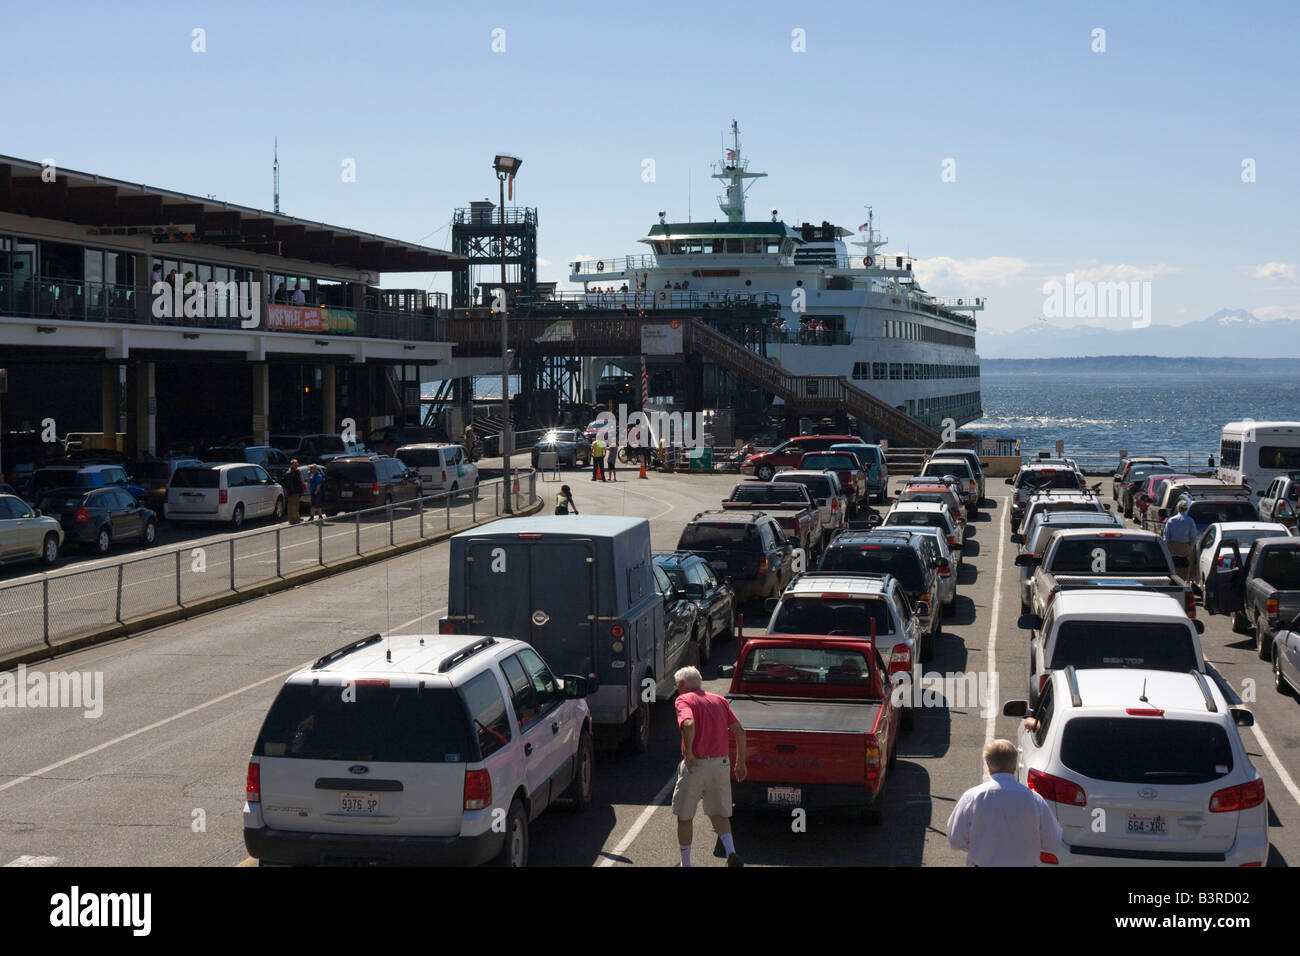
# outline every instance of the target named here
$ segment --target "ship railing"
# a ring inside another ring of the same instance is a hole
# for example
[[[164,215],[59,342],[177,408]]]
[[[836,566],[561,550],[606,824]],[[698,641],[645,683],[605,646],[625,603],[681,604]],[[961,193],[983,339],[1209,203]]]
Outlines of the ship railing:
[[[597,279],[612,273],[619,274],[634,272],[642,272],[657,268],[655,257],[651,255],[637,255],[605,259],[587,259],[570,262],[571,275]]]
[[[550,310],[571,311],[590,310],[667,311],[773,307],[780,306],[780,294],[767,292],[668,290],[654,290],[639,292],[622,290],[614,292],[558,292],[535,296],[521,295],[510,302],[514,310]]]
[[[845,256],[836,256],[833,267],[829,262],[829,256],[823,266],[845,270],[870,270],[877,273],[882,272],[912,273],[915,258],[905,255],[889,255],[878,253],[873,255],[866,254]]]
[[[1114,475],[1122,458],[1138,456],[1163,456],[1173,468],[1185,469],[1190,474],[1213,473],[1218,462],[1217,448],[1184,449],[1102,448],[1071,448],[1068,443],[1064,447],[1063,456],[1074,460],[1080,469],[1091,475]],[[1028,463],[1042,457],[1060,457],[1053,446],[1022,446],[1021,453],[1022,460]],[[1212,458],[1215,464],[1209,464]]]
[[[930,297],[929,302],[934,305],[949,308],[983,309],[985,298],[968,296],[951,297]]]

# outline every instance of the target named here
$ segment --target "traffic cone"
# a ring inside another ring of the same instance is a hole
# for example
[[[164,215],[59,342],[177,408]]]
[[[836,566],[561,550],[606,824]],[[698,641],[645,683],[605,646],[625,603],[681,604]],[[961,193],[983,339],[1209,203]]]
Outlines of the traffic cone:
[[[604,482],[604,475],[603,458],[597,460],[597,480]]]
[[[512,494],[519,494],[519,489],[518,474],[517,469],[513,469]]]
[[[641,456],[639,475],[639,479],[644,479],[648,478],[645,461],[645,457]]]

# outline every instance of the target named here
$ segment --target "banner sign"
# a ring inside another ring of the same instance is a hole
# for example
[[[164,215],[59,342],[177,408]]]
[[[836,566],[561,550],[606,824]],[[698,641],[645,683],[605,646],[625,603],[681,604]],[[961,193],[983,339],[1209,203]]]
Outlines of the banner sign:
[[[325,332],[335,334],[356,334],[356,313],[350,310],[334,308],[324,308],[268,304],[266,308],[266,331],[313,332]]]
[[[678,320],[673,320],[667,323],[657,324],[642,324],[641,329],[641,353],[648,355],[678,355],[683,353],[683,336],[682,323]]]

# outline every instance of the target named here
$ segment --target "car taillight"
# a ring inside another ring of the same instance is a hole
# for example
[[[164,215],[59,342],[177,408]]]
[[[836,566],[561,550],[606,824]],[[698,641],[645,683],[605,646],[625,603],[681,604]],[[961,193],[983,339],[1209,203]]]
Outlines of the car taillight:
[[[1014,504],[1020,504],[1021,500],[1021,493],[1019,490],[1015,490],[1013,497]]]
[[[1039,694],[1041,695],[1046,685],[1050,679],[1050,672],[1041,673],[1039,680],[1038,689]]]
[[[445,635],[454,633],[453,621],[446,619],[442,619],[439,624],[439,633]]]
[[[1277,598],[1268,598],[1266,601],[1266,615],[1271,618],[1279,616],[1279,602]]]
[[[479,770],[467,770],[465,774],[463,809],[467,811],[487,809],[492,803],[492,791],[490,775],[488,769]]]
[[[1044,851],[1040,851],[1040,863],[1049,864],[1059,864],[1059,860],[1054,854]]]
[[[947,542],[950,547],[955,547],[956,543],[956,535],[947,535]]]
[[[838,497],[836,497],[831,499],[831,509],[833,513],[839,510],[839,504]]]
[[[624,635],[625,631],[621,624],[614,624],[610,630],[611,637],[620,638]]]
[[[371,495],[377,498],[380,493],[380,485],[378,481],[372,482],[371,491]]]
[[[768,572],[770,567],[770,561],[768,555],[764,555],[759,559],[758,568],[758,574],[764,574]]]
[[[444,468],[441,472],[441,482],[444,483],[447,481],[447,473]]]
[[[1073,782],[1041,771],[1032,769],[1028,773],[1027,786],[1048,801],[1078,806],[1085,806],[1087,801],[1085,790]]]
[[[939,577],[945,578],[949,577],[951,573],[951,569],[947,567],[943,567],[938,570]]]
[[[76,522],[83,523],[90,521],[90,512],[88,508],[84,507],[80,507],[77,511],[75,517]]]
[[[894,646],[890,656],[889,671],[890,676],[896,673],[908,673],[912,670],[911,650],[904,642]]]
[[[1156,708],[1126,708],[1126,714],[1132,716],[1151,716],[1160,717],[1164,716],[1165,710]]]
[[[250,803],[260,803],[260,764],[251,761],[248,765],[246,777],[246,801]]]
[[[223,505],[228,503],[228,490],[222,488],[219,492],[218,504]]]
[[[871,743],[866,744],[865,768],[867,781],[872,782],[879,781],[881,769],[880,763],[881,749],[878,745]]]
[[[1185,594],[1185,608],[1188,618],[1195,619],[1196,615],[1196,607],[1197,609],[1195,594],[1189,589]]]
[[[1245,810],[1261,805],[1265,799],[1265,787],[1261,779],[1217,791],[1212,796],[1209,803],[1209,812],[1228,812]]]

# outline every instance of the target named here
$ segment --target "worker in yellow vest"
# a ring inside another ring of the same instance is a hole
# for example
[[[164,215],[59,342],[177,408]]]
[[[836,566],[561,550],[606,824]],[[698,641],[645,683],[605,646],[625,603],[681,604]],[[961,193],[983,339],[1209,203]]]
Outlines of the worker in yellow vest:
[[[603,467],[605,452],[605,445],[599,436],[593,440],[591,454],[593,470],[591,480],[595,481],[599,480],[603,480]]]

